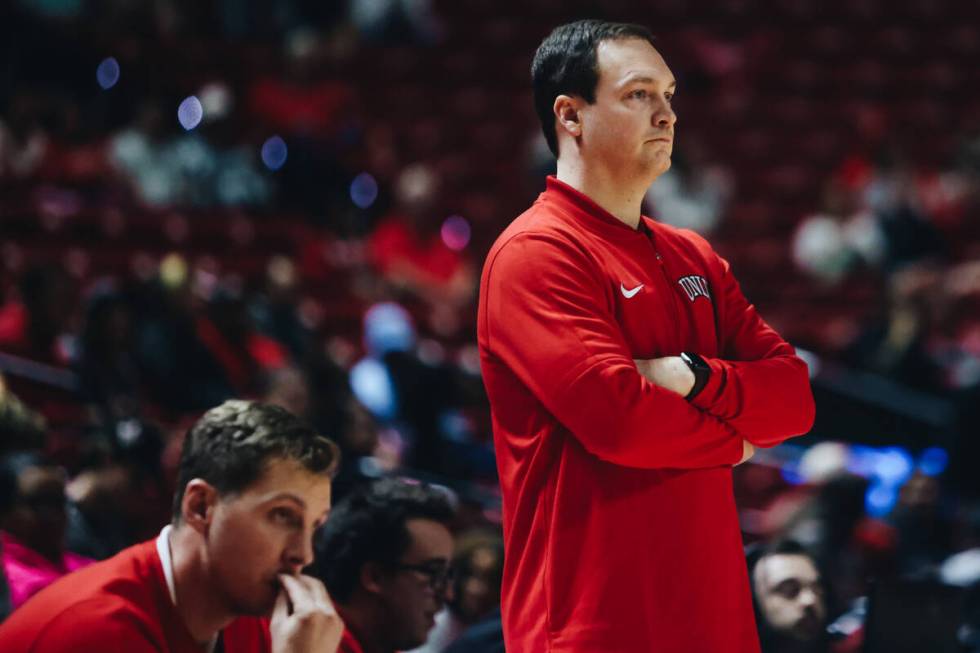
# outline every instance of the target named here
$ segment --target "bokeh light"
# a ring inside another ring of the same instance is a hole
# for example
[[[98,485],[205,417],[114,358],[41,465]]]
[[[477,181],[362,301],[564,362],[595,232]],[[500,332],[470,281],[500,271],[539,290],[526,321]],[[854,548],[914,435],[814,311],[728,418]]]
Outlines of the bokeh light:
[[[266,167],[273,171],[279,170],[285,163],[288,157],[288,149],[286,144],[280,136],[276,135],[266,140],[263,144],[261,150],[261,158]]]
[[[890,513],[897,500],[898,494],[898,487],[875,481],[869,487],[865,496],[865,507],[869,515],[873,517],[883,517]]]
[[[944,472],[948,466],[949,458],[948,454],[945,449],[938,447],[930,447],[921,452],[918,468],[921,473],[928,476],[938,476]]]
[[[350,188],[350,195],[352,200],[355,205],[362,209],[366,209],[373,205],[377,198],[378,194],[378,188],[376,180],[369,174],[365,172],[356,176],[352,182]]]
[[[178,119],[181,125],[184,129],[189,131],[197,127],[201,122],[203,115],[203,108],[201,103],[196,96],[189,96],[182,101],[178,108]]]
[[[441,230],[441,237],[446,246],[455,251],[461,251],[468,245],[471,235],[471,229],[469,224],[466,219],[458,215],[454,215],[447,218],[442,225]]]
[[[107,90],[113,87],[118,81],[120,77],[120,67],[117,60],[113,57],[108,57],[98,65],[96,73],[97,82],[102,89]]]

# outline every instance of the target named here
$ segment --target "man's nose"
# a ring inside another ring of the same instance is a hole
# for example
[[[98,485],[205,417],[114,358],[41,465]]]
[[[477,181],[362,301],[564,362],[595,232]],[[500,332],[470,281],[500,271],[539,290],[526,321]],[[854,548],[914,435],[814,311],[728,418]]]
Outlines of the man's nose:
[[[677,118],[676,114],[670,104],[666,99],[663,99],[660,105],[654,114],[653,119],[654,124],[662,129],[674,128]]]
[[[442,602],[451,603],[455,597],[455,591],[454,582],[450,581],[445,583],[444,587],[440,588],[442,590],[437,595]]]
[[[302,533],[296,534],[290,541],[289,546],[286,552],[286,562],[290,569],[298,573],[302,569],[312,563],[314,558],[313,543],[313,532],[304,529]]]
[[[799,595],[799,602],[804,606],[815,606],[818,600],[816,592],[809,588],[804,588]]]

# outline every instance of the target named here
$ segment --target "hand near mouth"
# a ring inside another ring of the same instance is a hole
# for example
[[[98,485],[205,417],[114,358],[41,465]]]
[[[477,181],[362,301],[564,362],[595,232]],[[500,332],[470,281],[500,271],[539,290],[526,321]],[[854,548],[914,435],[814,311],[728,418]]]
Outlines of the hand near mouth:
[[[313,577],[303,575],[295,576],[280,573],[278,578],[282,588],[273,610],[270,626],[273,653],[292,653],[335,652],[344,633],[344,625],[322,583]]]

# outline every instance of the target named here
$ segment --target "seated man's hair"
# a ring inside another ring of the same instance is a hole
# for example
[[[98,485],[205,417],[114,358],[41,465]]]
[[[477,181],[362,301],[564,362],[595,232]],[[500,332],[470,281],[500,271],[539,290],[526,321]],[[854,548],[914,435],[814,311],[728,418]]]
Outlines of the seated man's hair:
[[[319,434],[309,425],[279,406],[250,401],[229,400],[205,413],[189,430],[184,441],[178,471],[173,507],[173,515],[175,522],[180,520],[182,499],[187,483],[196,478],[202,479],[216,488],[220,494],[236,493],[246,488],[261,476],[268,462],[275,459],[294,460],[313,473],[333,476],[339,463],[339,449],[332,441]]]
[[[388,569],[394,568],[412,543],[405,523],[412,519],[429,519],[448,526],[454,516],[454,499],[447,490],[415,481],[388,477],[354,491],[334,508],[316,543],[316,556],[313,573],[324,582],[331,596],[338,601],[345,602],[351,597],[358,582],[361,570],[365,563],[374,562]]]

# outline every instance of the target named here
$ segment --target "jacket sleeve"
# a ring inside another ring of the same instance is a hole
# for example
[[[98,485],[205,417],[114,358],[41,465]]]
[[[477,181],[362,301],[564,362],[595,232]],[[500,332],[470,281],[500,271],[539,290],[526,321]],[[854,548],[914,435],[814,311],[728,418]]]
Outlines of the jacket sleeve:
[[[793,436],[806,433],[812,427],[815,411],[807,364],[795,354],[795,349],[761,318],[753,305],[744,297],[727,261],[713,254],[721,266],[721,286],[715,290],[720,344],[720,358],[705,358],[712,370],[708,385],[691,401],[695,406],[725,421],[754,445],[766,447],[773,446]]]
[[[481,298],[484,341],[481,346],[513,372],[555,418],[594,455],[611,463],[638,468],[699,468],[736,464],[742,456],[742,438],[725,421],[695,408],[677,394],[649,383],[638,371],[609,307],[601,274],[591,259],[575,246],[552,236],[522,233],[505,243],[487,264]]]

